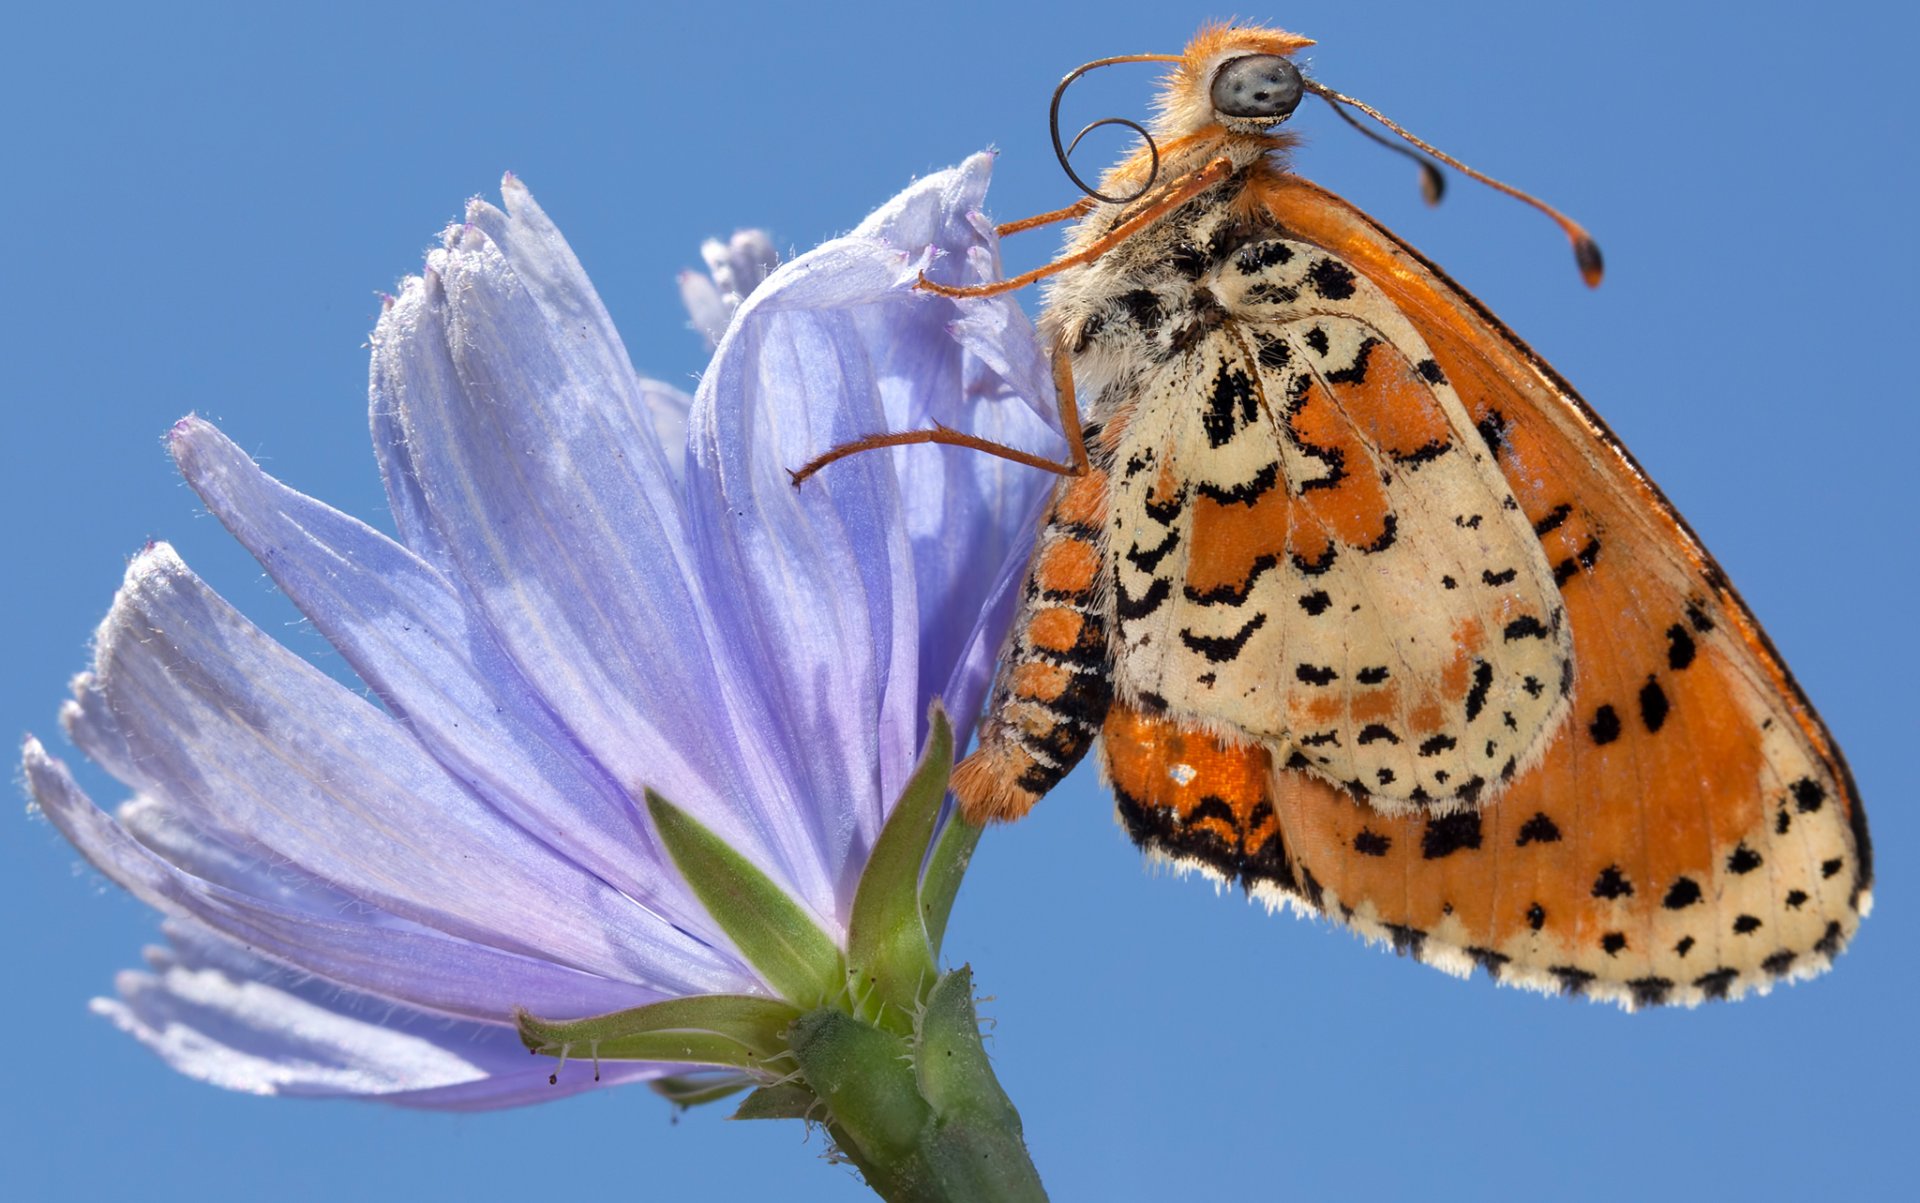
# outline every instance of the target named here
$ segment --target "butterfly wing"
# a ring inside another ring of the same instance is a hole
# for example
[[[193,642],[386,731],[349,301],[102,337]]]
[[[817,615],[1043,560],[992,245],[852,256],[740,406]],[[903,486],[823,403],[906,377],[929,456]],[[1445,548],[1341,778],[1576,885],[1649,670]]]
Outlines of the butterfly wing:
[[[1140,377],[1114,460],[1112,507],[1116,692],[1170,715],[1265,743],[1283,762],[1368,795],[1384,811],[1446,812],[1478,805],[1534,760],[1565,716],[1571,649],[1550,564],[1457,398],[1404,320],[1334,259],[1300,243],[1272,240],[1251,244],[1225,265],[1211,287],[1224,313],[1212,330]]]
[[[1262,202],[1288,237],[1320,248],[1367,280],[1419,334],[1508,483],[1560,592],[1573,647],[1570,710],[1539,759],[1484,805],[1443,814],[1393,813],[1299,768],[1273,767],[1264,797],[1242,781],[1258,757],[1201,725],[1120,707],[1108,719],[1106,766],[1136,837],[1185,864],[1199,863],[1458,973],[1479,964],[1505,982],[1614,999],[1628,1006],[1729,997],[1826,968],[1870,906],[1871,860],[1864,814],[1839,751],[1740,599],[1682,521],[1593,412],[1541,360],[1444,275],[1345,202],[1294,176],[1259,181]],[[1227,784],[1210,793],[1209,773]]]

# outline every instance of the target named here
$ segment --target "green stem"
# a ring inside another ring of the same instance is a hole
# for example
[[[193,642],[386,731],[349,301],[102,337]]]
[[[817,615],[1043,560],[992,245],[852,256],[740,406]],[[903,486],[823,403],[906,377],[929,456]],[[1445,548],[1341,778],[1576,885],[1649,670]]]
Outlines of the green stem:
[[[843,1154],[860,1169],[875,1192],[891,1203],[1042,1203],[1047,1198],[1025,1147],[1018,1115],[994,1076],[979,1037],[972,1001],[970,971],[964,968],[943,976],[933,989],[911,1040],[835,1010],[814,1011],[797,1020],[788,1038],[805,1080],[830,1113],[829,1128]]]

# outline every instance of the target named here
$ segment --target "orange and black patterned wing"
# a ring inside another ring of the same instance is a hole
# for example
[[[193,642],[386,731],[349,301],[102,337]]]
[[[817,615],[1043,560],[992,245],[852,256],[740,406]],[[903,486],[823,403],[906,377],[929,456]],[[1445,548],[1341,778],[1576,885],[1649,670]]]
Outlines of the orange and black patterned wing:
[[[1344,202],[1301,180],[1262,181],[1262,200],[1286,236],[1325,249],[1364,277],[1416,328],[1513,490],[1561,593],[1574,647],[1569,716],[1538,760],[1483,806],[1436,815],[1392,814],[1310,772],[1278,765],[1263,797],[1242,782],[1252,750],[1123,706],[1107,718],[1107,767],[1137,836],[1183,863],[1203,864],[1264,892],[1311,907],[1438,966],[1463,973],[1477,963],[1505,982],[1612,999],[1629,1006],[1731,997],[1825,969],[1870,907],[1871,862],[1864,814],[1838,749],[1736,594],[1678,516],[1586,405],[1513,335],[1424,260]]]

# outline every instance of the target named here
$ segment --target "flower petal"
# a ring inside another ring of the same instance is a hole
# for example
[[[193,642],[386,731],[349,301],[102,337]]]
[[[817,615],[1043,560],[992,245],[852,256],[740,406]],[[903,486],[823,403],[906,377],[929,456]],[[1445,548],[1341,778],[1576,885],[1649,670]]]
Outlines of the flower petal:
[[[93,1007],[189,1076],[247,1093],[312,1097],[369,1097],[414,1107],[471,1110],[550,1100],[595,1087],[594,1075],[583,1066],[550,1086],[551,1061],[530,1059],[511,1025],[447,1020],[286,972],[192,924],[169,923],[170,948],[149,950],[150,972],[123,972],[116,981],[119,999],[96,999]],[[679,1071],[685,1067],[642,1063],[607,1063],[599,1084],[645,1079]]]
[[[556,300],[566,289],[592,293],[539,230],[520,231],[519,208],[499,226],[506,241],[496,244],[478,224],[451,234],[449,248],[431,255],[428,277],[409,281],[374,333],[375,378],[398,407],[409,461],[450,562],[448,573],[573,738],[633,796],[648,785],[682,799],[738,846],[756,842],[724,803],[754,790],[705,645],[705,603],[693,585],[679,501],[643,402],[631,402],[635,377],[606,350],[577,346],[595,341],[592,326],[563,326],[553,313],[588,314],[598,302]],[[524,279],[506,250],[541,255]]]
[[[795,493],[787,472],[823,450],[869,433],[941,423],[996,439],[1033,442],[1052,437],[1023,398],[954,334],[956,303],[913,289],[922,265],[949,259],[964,261],[991,246],[991,231],[976,219],[991,160],[978,155],[962,167],[920,180],[855,230],[779,268],[741,307],[696,397],[687,488],[703,575],[732,603],[714,616],[732,659],[748,668],[731,693],[743,728],[768,735],[783,791],[758,799],[794,873],[812,850],[825,874],[801,885],[814,906],[844,922],[854,884],[847,869],[863,856],[914,763],[928,694],[949,684],[991,587],[1030,539],[1033,500],[1049,484],[1043,474],[975,453],[932,447],[856,456],[834,464]],[[998,364],[1026,364],[1026,377],[1041,378],[1039,347],[1016,305],[996,301],[997,323],[974,323],[971,337],[994,344]]]
[[[702,256],[709,270],[706,276],[684,271],[679,280],[681,293],[693,325],[711,350],[718,344],[740,303],[758,287],[778,265],[779,257],[769,237],[762,230],[738,230],[726,244],[712,238],[702,245]]]
[[[731,958],[699,943],[528,835],[454,781],[400,725],[264,636],[194,577],[162,544],[136,558],[97,638],[94,688],[78,702],[82,711],[105,706],[125,739],[137,787],[164,798],[193,824],[265,860],[283,862],[398,916],[472,941],[678,992],[739,987],[739,973]]]
[[[170,445],[181,470],[212,511],[252,553],[379,697],[459,779],[536,837],[709,945],[726,942],[683,886],[632,798],[556,724],[538,696],[447,579],[413,554],[359,522],[267,477],[237,446],[203,421],[188,418],[175,426]]]
[[[890,430],[910,430],[939,425],[1047,456],[1065,458],[1064,442],[1053,427],[1056,415],[1048,358],[1026,316],[1012,295],[954,300],[916,291],[911,303],[872,307],[861,312],[863,339],[873,352]],[[1033,534],[1036,502],[1055,482],[1049,474],[990,455],[960,449],[919,447],[894,451],[919,586],[922,678],[935,688],[950,675],[992,586],[1009,559],[1024,564]],[[999,278],[998,240],[982,211],[994,156],[980,152],[957,167],[922,179],[864,220],[851,237],[872,239],[921,259],[934,252],[925,270],[929,278],[951,285],[975,285]],[[975,707],[949,696],[950,712],[962,736],[971,724]]]
[[[174,918],[192,917],[281,964],[361,991],[442,1013],[490,1021],[510,1014],[515,1007],[544,1008],[551,1014],[591,1015],[658,1001],[663,992],[586,973],[545,960],[462,940],[391,915],[281,866],[268,866],[203,833],[152,798],[138,798],[124,808],[125,826],[106,815],[78,788],[64,766],[30,738],[23,751],[23,768],[35,802],[60,832],[101,872],[146,904]]]

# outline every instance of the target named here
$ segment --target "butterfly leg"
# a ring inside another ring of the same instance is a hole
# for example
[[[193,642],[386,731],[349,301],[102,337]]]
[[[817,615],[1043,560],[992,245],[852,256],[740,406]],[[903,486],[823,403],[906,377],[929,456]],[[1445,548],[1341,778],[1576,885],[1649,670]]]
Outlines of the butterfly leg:
[[[1053,494],[1030,562],[1022,606],[1010,633],[976,751],[957,766],[951,784],[964,816],[974,824],[1020,818],[1085,755],[1110,704],[1112,671],[1104,609],[1107,570],[1099,540],[1106,511],[1107,475],[1104,466],[1089,464],[1083,474],[1062,480]]]
[[[1097,202],[1089,196],[1067,207],[998,225],[995,230],[996,236],[1003,237],[1067,220],[1080,218],[1091,212]]]
[[[1064,462],[1058,462],[1006,445],[939,425],[931,429],[870,435],[835,446],[789,473],[796,488],[829,464],[858,453],[888,447],[927,444],[959,446],[1065,476],[1084,476],[1090,467],[1076,400],[1069,353],[1057,341],[1052,352],[1052,374],[1062,431],[1068,443],[1069,458]]]
[[[1170,186],[1162,196],[1082,250],[1020,275],[978,286],[960,287],[939,284],[921,276],[917,288],[950,297],[990,297],[1017,290],[1069,268],[1091,262],[1207,189],[1221,183],[1233,173],[1233,162],[1223,155]]]

